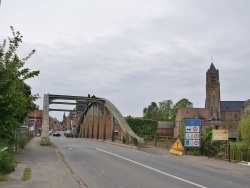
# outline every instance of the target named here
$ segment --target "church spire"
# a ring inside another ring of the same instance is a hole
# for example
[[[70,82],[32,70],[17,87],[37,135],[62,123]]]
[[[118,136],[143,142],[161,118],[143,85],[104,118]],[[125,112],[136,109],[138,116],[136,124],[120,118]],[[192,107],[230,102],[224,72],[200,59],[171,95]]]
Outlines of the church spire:
[[[209,71],[211,73],[217,73],[217,71],[213,63],[213,57],[211,55],[211,63]]]
[[[206,76],[206,97],[205,108],[208,109],[211,117],[215,117],[220,118],[220,89],[219,74],[219,70],[214,67],[212,56],[211,58],[211,63],[210,67],[207,71]]]

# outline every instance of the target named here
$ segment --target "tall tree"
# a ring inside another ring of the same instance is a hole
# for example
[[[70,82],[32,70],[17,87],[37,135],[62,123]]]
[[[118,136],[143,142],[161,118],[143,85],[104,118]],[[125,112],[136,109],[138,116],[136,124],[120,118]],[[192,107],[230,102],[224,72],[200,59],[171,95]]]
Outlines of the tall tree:
[[[158,120],[159,116],[159,109],[156,103],[155,102],[151,102],[151,103],[148,107],[147,109],[146,106],[143,110],[143,116],[145,119],[149,119]]]
[[[173,104],[172,100],[165,100],[161,102],[159,102],[159,110],[161,119],[165,121],[171,120],[171,110],[173,106]]]
[[[29,111],[35,110],[36,106],[34,102],[38,97],[38,95],[32,95],[30,86],[25,83],[25,80],[39,75],[39,71],[32,71],[28,68],[24,68],[26,61],[36,52],[33,49],[25,58],[21,59],[18,56],[16,52],[22,42],[22,37],[19,32],[14,31],[13,27],[11,27],[13,37],[9,37],[8,40],[4,40],[2,44],[0,44],[0,108],[0,129],[1,127],[0,136],[0,142],[11,143],[14,141],[14,133],[19,126],[23,123],[25,117]]]
[[[189,99],[184,98],[180,100],[173,106],[173,107],[171,111],[171,118],[174,122],[175,119],[179,108],[184,107],[193,107],[193,103],[188,100]]]
[[[143,110],[143,118],[147,119],[151,119],[161,121],[174,121],[178,110],[181,107],[193,107],[193,103],[188,100],[189,99],[183,98],[174,105],[173,104],[172,100],[165,100],[161,102],[159,102],[159,108],[155,102],[151,102],[151,103],[146,109],[146,106]]]

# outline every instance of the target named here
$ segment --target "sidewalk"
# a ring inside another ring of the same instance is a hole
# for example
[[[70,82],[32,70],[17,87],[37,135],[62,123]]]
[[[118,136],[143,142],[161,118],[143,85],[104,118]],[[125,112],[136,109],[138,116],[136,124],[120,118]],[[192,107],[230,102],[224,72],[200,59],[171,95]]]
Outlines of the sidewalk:
[[[69,188],[75,188],[84,187],[77,183],[77,178],[74,177],[74,174],[70,173],[68,168],[63,164],[63,160],[60,160],[60,157],[56,149],[52,146],[41,146],[40,143],[41,137],[34,137],[26,146],[23,150],[19,151],[15,156],[18,162],[17,166],[14,172],[9,175],[10,181],[0,182],[0,188]],[[26,181],[22,181],[22,175],[25,169],[26,168],[31,168],[31,176],[30,180]]]

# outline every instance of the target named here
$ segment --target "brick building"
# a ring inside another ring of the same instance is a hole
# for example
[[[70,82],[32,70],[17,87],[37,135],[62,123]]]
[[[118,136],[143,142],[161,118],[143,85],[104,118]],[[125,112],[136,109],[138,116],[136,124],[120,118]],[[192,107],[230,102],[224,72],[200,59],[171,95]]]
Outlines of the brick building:
[[[175,124],[174,122],[158,121],[158,126],[156,130],[156,135],[159,136],[163,136],[174,137],[174,128]]]
[[[41,132],[42,128],[43,110],[35,110],[37,111],[29,112],[28,114],[26,118],[25,117],[24,125],[29,127],[29,131]],[[62,126],[56,118],[49,117],[49,129],[60,130],[62,130]]]
[[[38,131],[42,129],[42,124],[43,110],[35,110],[37,111],[29,112],[28,114],[26,118],[25,117],[24,125],[28,126],[30,132],[31,131]]]

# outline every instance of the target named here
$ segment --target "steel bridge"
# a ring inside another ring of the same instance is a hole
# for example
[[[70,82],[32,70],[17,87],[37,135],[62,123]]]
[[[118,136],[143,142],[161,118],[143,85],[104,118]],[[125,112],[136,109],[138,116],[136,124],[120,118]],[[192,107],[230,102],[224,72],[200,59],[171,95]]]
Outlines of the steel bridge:
[[[49,134],[49,111],[68,111],[77,116],[76,137],[81,138],[87,138],[92,139],[112,141],[113,142],[118,141],[124,144],[132,144],[139,147],[144,145],[144,139],[136,135],[132,130],[125,119],[120,112],[110,101],[106,99],[88,95],[87,97],[81,96],[58,95],[50,94],[45,94],[43,104],[43,119],[42,126],[41,145],[50,145]],[[55,109],[49,108],[49,104],[54,104],[73,105],[77,107],[73,110],[65,109]],[[60,100],[60,102],[57,101]]]

